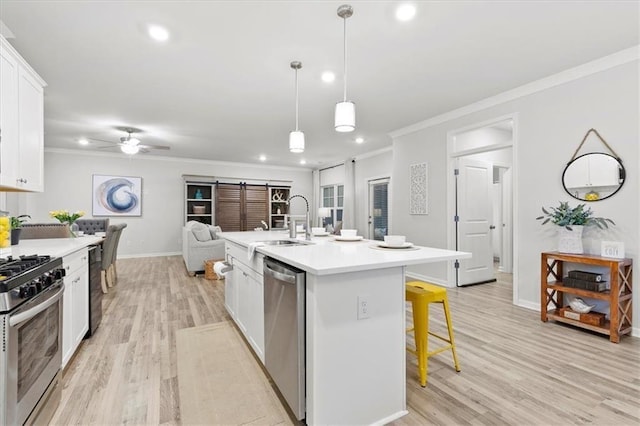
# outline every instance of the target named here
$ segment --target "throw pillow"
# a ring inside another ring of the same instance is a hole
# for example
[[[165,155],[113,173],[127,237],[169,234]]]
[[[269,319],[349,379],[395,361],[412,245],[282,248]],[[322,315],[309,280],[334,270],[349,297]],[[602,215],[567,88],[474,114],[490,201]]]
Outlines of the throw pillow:
[[[219,226],[208,225],[209,230],[211,237],[211,239],[218,239],[217,233],[220,232],[222,232],[221,227]]]
[[[201,242],[208,241],[212,239],[209,231],[208,228],[204,227],[197,227],[192,229],[193,234],[196,239],[197,240]]]

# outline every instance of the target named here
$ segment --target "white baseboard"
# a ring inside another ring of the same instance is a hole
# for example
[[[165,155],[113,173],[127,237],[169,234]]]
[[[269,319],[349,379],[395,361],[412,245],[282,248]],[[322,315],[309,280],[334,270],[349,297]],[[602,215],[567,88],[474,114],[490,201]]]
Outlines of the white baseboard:
[[[154,253],[148,253],[134,254],[130,254],[118,255],[118,259],[138,258],[149,257],[162,257],[171,256],[182,255],[182,254],[181,250],[180,252],[176,252]]]
[[[516,306],[522,307],[528,309],[540,312],[541,308],[540,303],[523,300],[522,301],[521,299],[516,302]]]
[[[438,279],[440,278],[431,277],[419,274],[407,272],[406,277],[413,279],[430,283],[438,285],[445,287],[452,287],[454,286],[449,286],[446,280]]]

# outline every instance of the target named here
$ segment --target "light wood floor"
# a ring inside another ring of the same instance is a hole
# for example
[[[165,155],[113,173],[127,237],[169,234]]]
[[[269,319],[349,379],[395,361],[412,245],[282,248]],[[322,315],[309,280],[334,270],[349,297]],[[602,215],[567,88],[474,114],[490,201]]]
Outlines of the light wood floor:
[[[552,322],[542,323],[537,312],[515,307],[511,303],[512,295],[510,282],[500,281],[496,283],[448,290],[462,372],[455,373],[449,351],[429,359],[428,387],[422,389],[417,383],[416,363],[413,356],[407,355],[407,398],[410,414],[393,423],[399,425],[422,425],[427,424],[460,425],[466,424],[557,425],[579,424],[616,425],[640,423],[640,338],[623,337],[620,344],[610,343],[606,337]],[[103,321],[96,335],[84,342],[64,373],[62,402],[51,424],[181,424],[176,365],[175,331],[181,329],[230,319],[223,306],[223,281],[209,281],[200,276],[193,278],[187,276],[181,256],[118,260],[119,283],[105,296]],[[444,330],[443,314],[432,308],[431,326]]]

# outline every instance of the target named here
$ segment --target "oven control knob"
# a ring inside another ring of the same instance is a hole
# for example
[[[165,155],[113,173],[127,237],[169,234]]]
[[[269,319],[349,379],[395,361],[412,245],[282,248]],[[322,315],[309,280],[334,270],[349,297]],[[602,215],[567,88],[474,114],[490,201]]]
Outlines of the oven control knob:
[[[43,287],[43,286],[42,282],[38,279],[32,281],[32,285],[34,285],[36,286],[36,290],[38,293],[42,291]]]
[[[44,284],[43,282],[44,287],[48,287],[53,284],[55,280],[54,276],[50,275],[46,275],[44,278]]]
[[[66,273],[65,269],[64,269],[60,268],[62,269],[57,269],[54,271],[54,275],[56,280],[62,279],[66,274]]]
[[[27,286],[27,294],[30,298],[31,297],[35,296],[38,292],[37,286],[35,284],[31,284]]]
[[[29,297],[28,290],[28,286],[24,286],[19,287],[19,297],[23,299]]]

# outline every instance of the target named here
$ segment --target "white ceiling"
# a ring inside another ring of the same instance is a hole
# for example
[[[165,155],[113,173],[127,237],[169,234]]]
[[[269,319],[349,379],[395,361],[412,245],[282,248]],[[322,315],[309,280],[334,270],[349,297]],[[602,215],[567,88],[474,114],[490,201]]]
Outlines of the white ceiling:
[[[348,97],[357,104],[357,131],[341,135],[333,130],[333,106],[342,98],[343,22],[335,13],[341,1],[0,1],[0,18],[16,36],[10,42],[45,80],[45,147],[93,149],[97,146],[80,147],[76,140],[85,137],[117,141],[125,134],[116,128],[130,125],[145,131],[137,137],[144,143],[170,145],[171,150],[146,154],[250,163],[259,163],[259,154],[267,155],[267,164],[297,166],[303,157],[310,168],[390,146],[389,132],[578,65],[639,44],[639,6],[637,1],[418,1],[416,19],[402,23],[393,18],[398,1],[352,1],[355,15],[347,20],[348,60]],[[294,73],[289,63],[299,59],[304,67],[299,71],[300,129],[305,132],[307,148],[303,155],[288,152],[288,133],[295,128]],[[172,38],[162,45],[145,35],[149,23],[167,26]],[[333,84],[322,83],[320,74],[331,69],[338,76]],[[366,138],[363,144],[354,143],[356,135]]]

